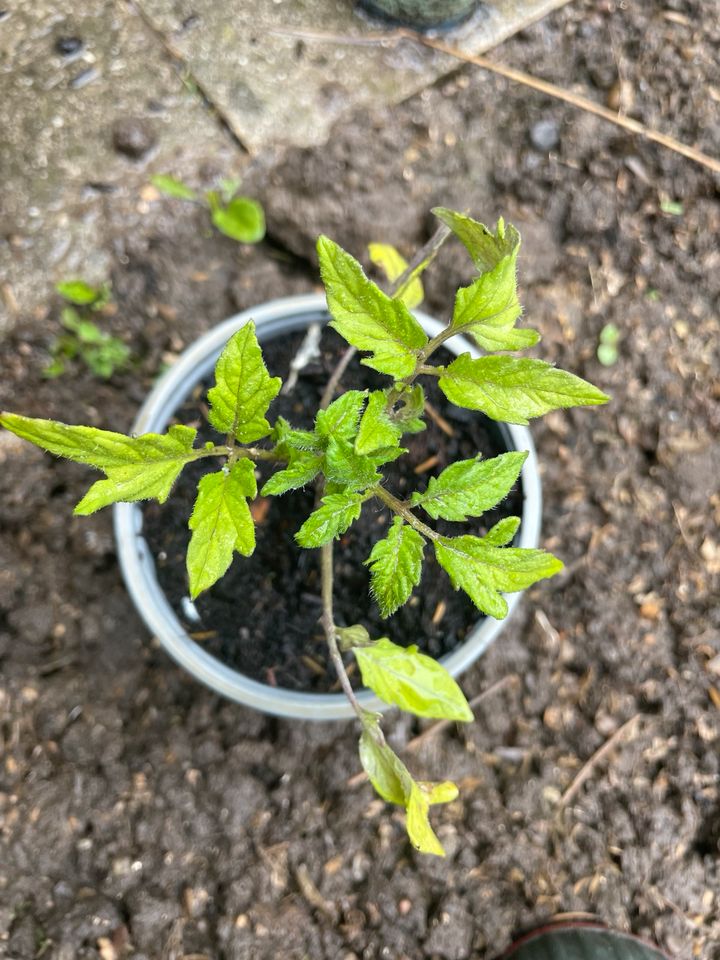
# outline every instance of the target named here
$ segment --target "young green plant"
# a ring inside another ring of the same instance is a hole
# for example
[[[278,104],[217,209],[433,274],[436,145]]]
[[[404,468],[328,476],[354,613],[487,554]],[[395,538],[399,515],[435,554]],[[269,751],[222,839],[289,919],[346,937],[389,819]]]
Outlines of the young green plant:
[[[257,201],[249,197],[237,195],[241,181],[234,179],[222,179],[217,190],[208,191],[203,195],[179,180],[167,174],[158,174],[151,177],[151,183],[161,193],[169,197],[197,203],[207,209],[212,223],[219,232],[241,243],[252,244],[260,242],[265,235],[266,226],[263,208]]]
[[[374,245],[369,253],[392,283],[390,296],[369,280],[358,262],[329,238],[319,237],[317,248],[332,326],[349,344],[326,388],[311,429],[298,429],[283,418],[267,419],[282,382],[267,371],[252,322],[235,333],[221,353],[208,397],[210,425],[220,434],[217,442],[195,447],[196,430],[176,424],[166,434],[135,437],[4,413],[0,421],[6,428],[49,451],[104,471],[74,512],[85,515],[111,503],[152,498],[164,503],[185,464],[203,458],[220,460],[219,466],[202,477],[191,517],[187,569],[190,596],[209,590],[225,574],[236,553],[249,557],[255,548],[255,529],[249,503],[257,494],[255,463],[264,459],[278,466],[261,489],[262,497],[281,496],[314,482],[317,490],[316,506],[295,535],[300,547],[320,551],[322,620],[330,657],[360,725],[360,761],[377,793],[388,802],[405,807],[408,836],[417,850],[442,856],[443,849],[429,822],[429,807],[454,800],[458,793],[454,783],[418,781],[385,741],[380,715],[361,706],[350,681],[343,654],[355,657],[363,682],[381,701],[419,717],[471,722],[473,714],[458,684],[440,663],[411,646],[401,647],[385,637],[373,638],[362,624],[337,624],[333,604],[333,546],[372,500],[388,509],[393,519],[367,557],[372,596],[386,618],[408,601],[419,583],[426,553],[431,550],[456,589],[464,590],[482,614],[503,619],[508,609],[504,594],[524,589],[562,569],[562,562],[546,551],[512,546],[520,520],[511,516],[493,525],[484,536],[471,535],[462,525],[502,502],[518,480],[527,454],[513,451],[485,460],[478,456],[449,465],[424,488],[401,500],[391,489],[383,468],[407,453],[403,439],[425,429],[424,377],[434,377],[450,403],[518,425],[554,409],[604,403],[608,398],[594,386],[543,361],[510,355],[538,342],[536,331],[516,325],[521,313],[516,286],[516,262],[521,240],[516,230],[500,220],[493,231],[466,216],[443,208],[433,211],[443,226],[408,265],[392,247]],[[477,271],[472,283],[457,290],[452,317],[440,333],[430,338],[410,310],[423,298],[420,276],[451,233],[464,244]],[[363,363],[388,378],[379,390],[347,390],[334,397],[343,370],[358,351]],[[465,352],[449,363],[435,363],[438,347],[461,333],[486,352],[478,357]],[[456,535],[441,534],[431,523],[439,519],[460,525]]]
[[[81,280],[69,280],[57,284],[55,289],[68,304],[61,310],[60,321],[66,332],[53,340],[50,349],[52,359],[44,371],[45,377],[54,378],[65,373],[69,364],[79,360],[97,377],[108,380],[116,371],[126,368],[130,359],[130,349],[123,341],[104,330],[92,319],[93,315],[101,316],[111,302],[111,292],[109,282],[96,287]]]

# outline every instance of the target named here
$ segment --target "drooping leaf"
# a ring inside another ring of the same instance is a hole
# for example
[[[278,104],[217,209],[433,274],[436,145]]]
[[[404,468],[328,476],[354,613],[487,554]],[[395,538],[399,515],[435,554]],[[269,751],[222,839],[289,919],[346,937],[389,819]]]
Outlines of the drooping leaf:
[[[383,617],[388,617],[408,600],[413,590],[418,584],[421,576],[424,545],[423,537],[399,517],[396,516],[385,538],[375,543],[369,558],[366,562],[371,571],[371,590],[378,603]]]
[[[407,769],[387,744],[378,742],[369,730],[364,727],[360,740],[359,751],[361,763],[373,786],[381,798],[387,802],[405,806],[411,789],[412,779]]]
[[[501,593],[518,591],[526,588],[541,579],[551,577],[564,568],[562,562],[551,554],[541,550],[496,546],[490,541],[470,535],[454,538],[443,538],[435,542],[435,551],[438,562],[447,572],[455,589],[463,589],[481,611],[498,619],[503,619],[507,614],[507,604]]]
[[[444,857],[444,851],[429,823],[429,805],[450,802],[457,797],[457,786],[447,781],[441,783],[415,782],[407,768],[386,743],[373,734],[377,724],[377,718],[367,718],[361,735],[359,749],[362,766],[376,791],[384,801],[405,807],[407,812],[406,827],[409,839],[417,851]]]
[[[521,518],[512,516],[498,521],[481,539],[485,544],[498,547],[504,546],[512,541],[521,522]]]
[[[362,409],[368,391],[350,390],[344,393],[329,405],[327,409],[318,411],[315,422],[317,435],[327,440],[334,437],[349,440],[354,439],[358,426]]]
[[[417,785],[423,792],[427,798],[430,805],[447,803],[452,802],[458,797],[459,793],[457,785],[450,781],[435,782],[423,781],[418,781]]]
[[[528,453],[513,451],[488,460],[478,459],[459,461],[449,466],[436,478],[430,478],[426,491],[422,493],[414,492],[411,499],[412,506],[421,506],[431,517],[455,521],[465,521],[470,517],[476,517],[495,506],[508,495],[518,478]]]
[[[211,216],[213,224],[221,233],[239,242],[249,244],[257,243],[264,238],[266,228],[263,207],[256,201],[247,197],[236,197],[232,199],[223,207],[217,199],[211,199],[214,195],[209,194],[208,198],[211,210]]]
[[[558,369],[543,361],[532,359],[519,359],[503,356],[488,356],[474,359],[466,352],[450,364],[440,376],[439,386],[449,400],[459,406],[480,410],[493,419],[516,424],[527,424],[529,418],[540,416],[554,409],[606,403],[609,398],[594,386],[574,375]]]
[[[323,463],[323,456],[314,453],[302,451],[294,451],[287,467],[273,474],[264,485],[261,492],[263,496],[280,495],[292,490],[303,487],[312,481],[321,470]]]
[[[84,306],[94,304],[104,293],[103,287],[96,287],[78,279],[56,283],[55,289],[64,299],[77,305]]]
[[[407,832],[412,844],[419,852],[445,857],[445,852],[429,822],[429,800],[425,793],[418,784],[413,782],[410,794],[407,801],[407,819],[406,824]]]
[[[372,262],[382,269],[390,283],[394,283],[408,268],[407,262],[393,245],[379,243],[372,243],[367,247]],[[394,298],[400,300],[410,310],[417,308],[422,302],[424,298],[423,286],[418,276],[420,269],[414,270],[412,274],[395,295]]]
[[[349,490],[359,490],[364,489],[378,482],[381,478],[377,470],[378,465],[375,458],[358,454],[351,441],[340,437],[333,437],[328,442],[325,455],[324,470],[325,476],[330,480],[341,484]]]
[[[323,497],[320,507],[314,511],[301,527],[294,537],[302,547],[309,548],[319,547],[344,533],[353,522],[359,517],[364,499],[362,494],[350,492],[346,493],[329,494]]]
[[[355,443],[355,450],[360,454],[369,454],[385,448],[398,446],[402,431],[402,427],[392,420],[387,411],[387,395],[385,391],[374,391],[369,395],[366,408],[361,419]]]
[[[279,378],[270,376],[264,363],[260,346],[256,338],[254,323],[249,322],[231,337],[218,359],[215,369],[215,384],[208,392],[210,407],[209,420],[213,427],[220,432],[233,435],[240,443],[249,443],[265,436],[270,432],[270,427],[265,417],[268,407],[279,391],[282,382]]]
[[[493,270],[501,260],[509,255],[517,255],[520,244],[520,234],[511,224],[506,226],[503,219],[499,219],[494,233],[482,224],[463,214],[438,206],[431,212],[450,228],[466,248],[478,270],[483,273]]]
[[[199,482],[198,493],[189,523],[192,534],[188,548],[186,561],[190,593],[193,599],[210,587],[224,575],[231,563],[235,551],[245,556],[251,555],[255,547],[254,524],[246,498],[255,496],[257,491],[253,463],[247,459],[239,459],[232,466],[204,476]]]
[[[170,175],[164,174],[158,174],[151,177],[150,181],[159,191],[167,196],[178,199],[193,200],[196,198],[196,192],[180,180]]]
[[[466,722],[472,721],[473,715],[460,688],[444,667],[432,657],[419,653],[416,646],[404,648],[384,638],[370,646],[354,648],[353,652],[358,662],[364,683],[384,701],[421,717],[441,718]]]
[[[388,297],[366,277],[359,263],[327,237],[320,237],[317,246],[322,278],[326,289],[328,308],[333,317],[331,324],[348,342],[360,350],[371,352],[372,356],[361,361],[366,365],[396,378],[412,375],[415,368],[417,351],[425,345],[428,339],[420,325],[403,303]]]

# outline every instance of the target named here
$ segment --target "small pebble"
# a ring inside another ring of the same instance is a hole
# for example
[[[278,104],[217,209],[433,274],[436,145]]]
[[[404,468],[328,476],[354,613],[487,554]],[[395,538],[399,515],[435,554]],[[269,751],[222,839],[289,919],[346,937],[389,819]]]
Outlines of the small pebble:
[[[100,76],[100,75],[97,69],[93,67],[89,67],[83,70],[70,80],[70,87],[73,89],[80,89],[88,85]]]
[[[112,130],[112,142],[115,150],[133,159],[140,159],[152,149],[156,142],[156,137],[152,129],[141,119],[129,117],[117,120],[114,124]]]
[[[530,139],[533,146],[539,151],[549,151],[555,148],[559,143],[559,128],[557,122],[552,119],[545,119],[537,122],[531,127],[530,134]]]
[[[55,42],[54,48],[56,52],[64,57],[69,57],[75,55],[80,52],[83,47],[83,42],[81,38],[74,36],[60,36]]]

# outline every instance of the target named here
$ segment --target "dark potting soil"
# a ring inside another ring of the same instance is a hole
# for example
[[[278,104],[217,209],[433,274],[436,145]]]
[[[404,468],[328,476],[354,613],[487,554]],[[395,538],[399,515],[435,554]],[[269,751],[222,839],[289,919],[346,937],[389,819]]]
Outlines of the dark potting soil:
[[[251,505],[256,522],[257,547],[251,559],[236,557],[225,577],[195,601],[198,621],[189,621],[185,558],[189,537],[188,522],[200,476],[218,468],[214,461],[201,461],[185,469],[169,501],[163,506],[151,503],[144,506],[144,532],[156,562],[159,582],[184,627],[205,649],[236,670],[259,681],[296,690],[325,691],[338,689],[335,673],[328,661],[322,627],[318,552],[300,549],[293,537],[315,506],[314,486],[279,497],[259,498]],[[369,571],[364,564],[375,542],[383,537],[391,519],[389,511],[376,501],[366,503],[360,518],[340,540],[335,553],[335,614],[338,625],[363,624],[373,637],[387,636],[400,645],[414,644],[436,658],[456,649],[481,616],[465,594],[454,591],[445,572],[439,568],[430,549],[426,549],[421,582],[408,603],[388,619],[383,619],[369,592]],[[384,469],[389,488],[404,499],[451,463],[480,453],[487,459],[508,450],[499,426],[485,417],[448,404],[434,381],[424,384],[431,407],[440,414],[440,424],[427,415],[427,431],[403,439],[409,453]],[[303,370],[291,394],[278,396],[271,409],[271,420],[281,414],[297,427],[311,428],[323,389],[346,344],[327,327],[321,341],[321,357]],[[478,520],[463,525],[438,521],[435,526],[442,534],[482,533],[501,518],[522,513],[522,496],[519,483],[504,502]],[[264,343],[263,350],[269,371],[285,380],[305,333],[300,332]],[[206,394],[209,383],[198,385],[177,415],[178,421],[198,427],[200,443],[218,437],[206,420]],[[343,388],[372,389],[387,385],[387,379],[354,361],[343,379]],[[278,466],[262,463],[258,465],[259,487]]]

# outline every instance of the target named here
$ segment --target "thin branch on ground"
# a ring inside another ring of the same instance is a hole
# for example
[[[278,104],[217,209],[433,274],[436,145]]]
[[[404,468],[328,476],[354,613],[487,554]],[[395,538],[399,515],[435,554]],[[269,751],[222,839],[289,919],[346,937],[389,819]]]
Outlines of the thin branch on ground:
[[[368,44],[373,43],[390,47],[404,41],[414,42],[463,62],[471,64],[558,100],[565,102],[576,108],[599,117],[642,138],[658,144],[716,173],[720,173],[720,161],[687,144],[647,126],[641,122],[612,110],[588,98],[514,68],[497,63],[481,55],[468,53],[441,40],[401,28],[384,34],[368,34],[363,38]],[[346,43],[356,43],[358,38],[316,31],[276,30],[270,32],[280,35],[321,42]]]
[[[625,736],[633,730],[638,721],[642,718],[644,714],[636,714],[615,731],[609,738],[589,759],[582,767],[570,785],[565,791],[560,799],[559,808],[563,809],[568,803],[574,799],[584,784],[592,775],[597,766],[606,758]]]

